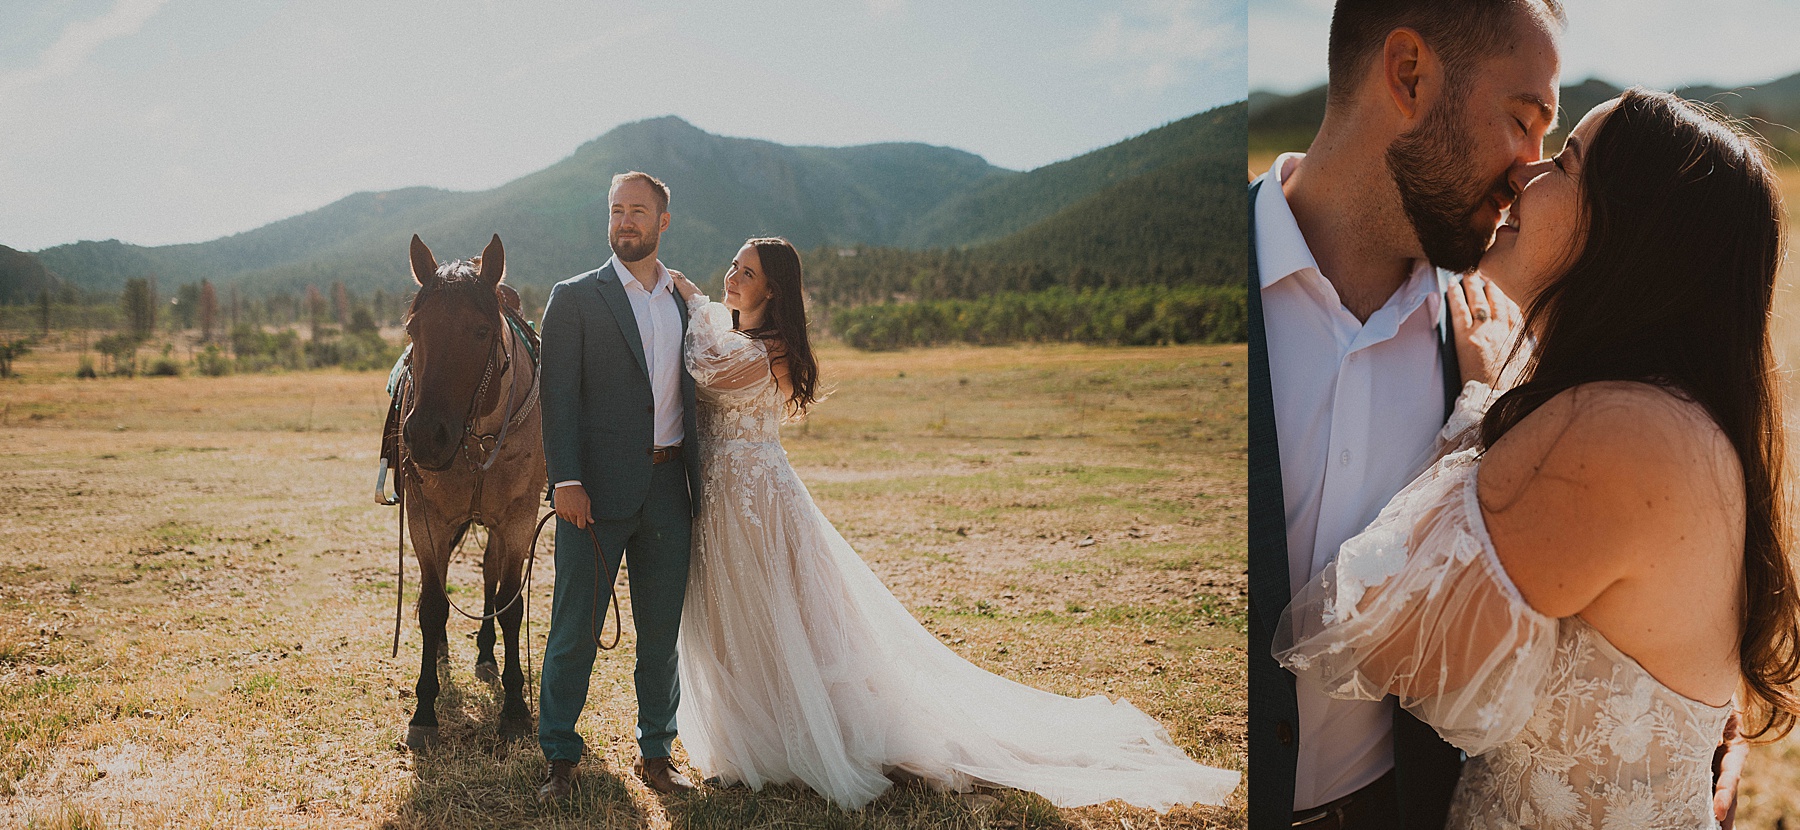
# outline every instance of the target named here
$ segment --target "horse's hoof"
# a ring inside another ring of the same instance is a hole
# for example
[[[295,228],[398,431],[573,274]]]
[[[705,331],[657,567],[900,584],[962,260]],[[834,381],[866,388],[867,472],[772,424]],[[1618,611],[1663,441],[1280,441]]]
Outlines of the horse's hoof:
[[[476,663],[475,670],[475,677],[479,680],[491,684],[500,682],[500,673],[495,662],[484,661]]]
[[[405,744],[415,753],[425,752],[434,748],[440,744],[439,729],[436,727],[409,725]]]
[[[510,742],[520,740],[535,734],[535,726],[532,718],[528,716],[521,718],[503,718],[499,725],[499,732],[503,741]]]

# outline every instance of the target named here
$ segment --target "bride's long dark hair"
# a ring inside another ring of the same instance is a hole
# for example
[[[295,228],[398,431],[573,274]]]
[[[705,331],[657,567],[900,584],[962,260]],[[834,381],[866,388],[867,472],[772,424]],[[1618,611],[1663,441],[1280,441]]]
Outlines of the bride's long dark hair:
[[[1706,111],[1668,93],[1629,89],[1602,123],[1584,155],[1585,244],[1564,273],[1542,290],[1525,311],[1526,329],[1538,338],[1524,368],[1524,381],[1493,405],[1481,426],[1482,444],[1489,446],[1554,395],[1579,384],[1615,380],[1651,382],[1701,405],[1733,445],[1742,470],[1746,512],[1739,651],[1741,682],[1738,698],[1745,735],[1775,740],[1794,728],[1800,705],[1794,686],[1800,678],[1800,602],[1788,553],[1783,425],[1769,337],[1773,290],[1783,256],[1782,211],[1778,180],[1757,141]]]
[[[808,337],[802,266],[799,254],[792,244],[782,237],[751,238],[744,244],[755,248],[762,265],[762,271],[773,294],[768,303],[762,324],[757,329],[745,331],[750,337],[775,342],[777,355],[786,361],[791,391],[787,404],[790,417],[800,417],[816,400],[818,372]],[[733,311],[733,324],[737,326],[737,315]]]

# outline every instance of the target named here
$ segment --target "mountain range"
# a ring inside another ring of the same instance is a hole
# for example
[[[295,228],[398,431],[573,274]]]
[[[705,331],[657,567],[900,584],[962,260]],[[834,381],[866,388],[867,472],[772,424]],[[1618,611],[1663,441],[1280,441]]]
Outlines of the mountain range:
[[[1731,88],[1708,85],[1697,85],[1671,90],[1687,99],[1709,103],[1758,132],[1777,152],[1781,162],[1791,164],[1800,157],[1800,72],[1762,85]],[[1310,143],[1322,119],[1325,107],[1325,86],[1290,95],[1260,91],[1252,92],[1248,98],[1250,145],[1252,153],[1304,150]],[[1619,94],[1624,88],[1608,81],[1591,78],[1581,83],[1560,87],[1559,131],[1546,138],[1546,147],[1559,147],[1563,136],[1590,108]]]
[[[1105,148],[1026,172],[1003,170],[966,151],[912,142],[836,148],[796,146],[709,134],[673,115],[622,125],[583,145],[562,161],[491,190],[463,193],[424,187],[355,194],[307,213],[208,242],[149,247],[112,240],[75,242],[27,254],[0,248],[0,302],[31,302],[46,283],[99,294],[118,292],[129,279],[154,274],[165,290],[202,279],[239,287],[251,296],[343,281],[353,291],[405,291],[410,284],[406,253],[409,236],[418,232],[441,258],[472,256],[496,232],[507,245],[509,280],[542,287],[600,264],[609,256],[605,227],[607,187],[612,174],[636,168],[654,173],[671,186],[671,223],[660,252],[665,263],[703,278],[718,273],[745,237],[783,234],[805,251],[823,246],[988,249],[1029,260],[1041,246],[1056,247],[1058,262],[1074,257],[1117,258],[1119,251],[1094,239],[1118,232],[1093,216],[1119,211],[1119,198],[1133,198],[1134,237],[1157,246],[1234,245],[1229,234],[1199,241],[1181,230],[1213,214],[1242,222],[1237,204],[1224,208],[1238,182],[1247,105],[1239,102],[1184,118]],[[1198,174],[1220,179],[1219,187],[1169,186],[1161,180],[1193,182]]]

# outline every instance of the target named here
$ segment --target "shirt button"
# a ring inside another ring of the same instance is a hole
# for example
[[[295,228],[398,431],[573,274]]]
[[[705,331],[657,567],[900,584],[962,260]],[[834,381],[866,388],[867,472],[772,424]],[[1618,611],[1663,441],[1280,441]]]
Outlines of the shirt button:
[[[1351,454],[1349,450],[1345,450],[1341,452],[1340,463],[1343,465],[1348,465],[1351,460]]]

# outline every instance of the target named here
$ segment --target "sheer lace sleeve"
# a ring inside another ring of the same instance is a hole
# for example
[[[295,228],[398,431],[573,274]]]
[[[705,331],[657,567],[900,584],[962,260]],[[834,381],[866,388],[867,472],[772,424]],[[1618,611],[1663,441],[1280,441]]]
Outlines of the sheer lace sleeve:
[[[1535,709],[1538,688],[1549,672],[1557,640],[1557,621],[1532,610],[1508,577],[1489,540],[1477,500],[1478,451],[1466,447],[1443,457],[1398,494],[1367,529],[1343,544],[1335,560],[1299,592],[1281,616],[1275,638],[1276,659],[1306,683],[1316,684],[1332,696],[1375,700],[1394,693],[1402,706],[1433,726],[1448,741],[1474,756],[1493,748],[1521,732]],[[1455,444],[1480,417],[1469,414],[1487,404],[1488,389],[1470,384],[1442,438]]]
[[[1438,434],[1436,455],[1440,457],[1476,446],[1481,422],[1488,409],[1499,396],[1499,392],[1481,381],[1467,381],[1461,391],[1450,416]]]
[[[712,302],[704,295],[695,295],[688,303],[690,314],[684,353],[686,367],[700,389],[713,392],[730,392],[760,390],[764,382],[773,380],[766,347],[762,343],[733,330],[730,311],[721,304]]]

